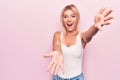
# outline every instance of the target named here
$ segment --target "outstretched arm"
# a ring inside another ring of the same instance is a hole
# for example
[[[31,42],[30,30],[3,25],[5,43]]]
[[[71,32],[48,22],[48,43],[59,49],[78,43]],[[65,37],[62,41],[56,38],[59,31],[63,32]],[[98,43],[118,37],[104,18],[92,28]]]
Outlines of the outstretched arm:
[[[89,42],[96,33],[100,30],[102,30],[102,27],[105,25],[109,25],[110,24],[110,20],[113,19],[113,16],[110,16],[111,12],[112,14],[112,9],[106,10],[106,9],[104,6],[103,9],[102,7],[96,15],[94,19],[94,23],[87,31],[82,33],[82,39],[85,44]]]
[[[61,50],[60,37],[60,32],[56,32],[54,35],[53,40],[53,52],[49,53],[44,55],[45,58],[47,58],[51,57],[52,60],[50,61],[48,67],[47,66],[47,71],[50,71],[50,74],[55,75],[56,75],[57,72],[59,67],[61,67],[63,73],[64,73],[63,62],[63,55]]]

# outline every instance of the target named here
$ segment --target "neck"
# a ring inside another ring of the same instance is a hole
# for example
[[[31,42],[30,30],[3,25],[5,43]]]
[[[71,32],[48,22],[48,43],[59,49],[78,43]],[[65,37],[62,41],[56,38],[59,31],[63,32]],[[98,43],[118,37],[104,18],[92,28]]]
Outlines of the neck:
[[[79,33],[78,30],[77,30],[70,32],[68,31],[67,30],[65,35],[68,36],[75,36]]]

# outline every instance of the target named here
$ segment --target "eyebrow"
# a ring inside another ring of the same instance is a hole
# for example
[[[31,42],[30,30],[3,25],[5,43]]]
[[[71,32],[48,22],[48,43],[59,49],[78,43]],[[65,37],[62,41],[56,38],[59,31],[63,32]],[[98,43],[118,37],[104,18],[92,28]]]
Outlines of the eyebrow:
[[[78,15],[75,14],[71,14],[72,17],[73,15],[76,16]],[[67,14],[63,14],[63,16],[67,16]]]

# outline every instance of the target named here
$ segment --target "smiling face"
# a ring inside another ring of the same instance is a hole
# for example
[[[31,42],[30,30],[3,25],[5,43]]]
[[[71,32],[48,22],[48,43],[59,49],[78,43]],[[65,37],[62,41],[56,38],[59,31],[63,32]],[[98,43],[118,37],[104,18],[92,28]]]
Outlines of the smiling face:
[[[77,15],[71,10],[69,9],[65,11],[63,15],[63,22],[65,30],[70,32],[76,30],[77,30],[78,20]]]
[[[78,30],[78,25],[80,18],[79,12],[78,11],[75,5],[70,5],[66,6],[63,10],[61,14],[61,19],[64,31],[67,32],[65,31],[71,32],[77,30]]]

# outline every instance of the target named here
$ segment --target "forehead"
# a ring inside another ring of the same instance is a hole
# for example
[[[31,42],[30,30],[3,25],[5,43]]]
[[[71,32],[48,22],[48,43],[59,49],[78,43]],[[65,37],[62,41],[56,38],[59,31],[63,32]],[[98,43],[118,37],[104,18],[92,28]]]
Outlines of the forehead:
[[[75,14],[73,15],[77,14],[72,10],[68,9],[64,11],[64,15]]]

